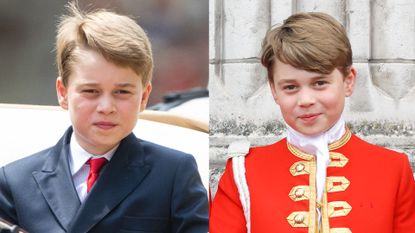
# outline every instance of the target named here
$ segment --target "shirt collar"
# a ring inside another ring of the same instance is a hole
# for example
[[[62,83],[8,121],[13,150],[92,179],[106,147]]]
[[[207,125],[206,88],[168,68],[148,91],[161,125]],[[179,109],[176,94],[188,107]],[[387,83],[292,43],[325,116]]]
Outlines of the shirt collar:
[[[308,136],[301,133],[295,130],[287,125],[287,141],[291,144],[302,150],[304,152],[311,154],[316,155],[317,150],[323,148],[328,150],[328,145],[340,139],[344,135],[346,131],[344,117],[340,117],[338,121],[327,131],[317,135],[313,136]]]
[[[70,141],[70,156],[69,161],[71,170],[71,174],[73,175],[78,172],[87,161],[91,158],[99,158],[104,157],[109,161],[110,161],[119,145],[118,143],[116,146],[106,153],[102,155],[95,155],[88,152],[80,146],[76,139],[76,138],[73,134]]]

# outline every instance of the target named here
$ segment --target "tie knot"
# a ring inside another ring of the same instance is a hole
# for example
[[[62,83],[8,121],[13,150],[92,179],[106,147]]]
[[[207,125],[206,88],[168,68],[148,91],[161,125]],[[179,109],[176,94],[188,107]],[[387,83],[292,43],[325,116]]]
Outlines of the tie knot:
[[[99,173],[99,172],[101,169],[108,161],[106,158],[103,157],[101,158],[90,159],[89,161],[90,167],[90,172],[93,173]]]

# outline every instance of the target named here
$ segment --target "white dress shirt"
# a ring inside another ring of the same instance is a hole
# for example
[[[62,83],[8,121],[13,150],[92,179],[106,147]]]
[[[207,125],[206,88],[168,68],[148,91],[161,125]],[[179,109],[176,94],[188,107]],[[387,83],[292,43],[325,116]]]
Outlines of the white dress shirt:
[[[73,134],[70,141],[70,151],[69,162],[72,178],[79,198],[82,204],[83,203],[88,193],[87,190],[87,180],[90,168],[89,164],[85,163],[91,158],[98,158],[105,157],[109,162],[117,149],[119,144],[109,151],[103,155],[94,155],[88,152],[81,147],[77,141],[75,136]]]

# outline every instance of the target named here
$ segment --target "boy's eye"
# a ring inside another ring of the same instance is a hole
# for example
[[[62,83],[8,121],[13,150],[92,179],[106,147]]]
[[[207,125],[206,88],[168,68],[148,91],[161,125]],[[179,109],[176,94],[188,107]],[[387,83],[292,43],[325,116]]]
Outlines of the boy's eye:
[[[114,92],[117,94],[130,94],[131,92],[127,90],[118,90]]]
[[[287,85],[283,86],[283,90],[290,91],[296,90],[297,88],[297,86],[292,84],[291,85]]]
[[[314,84],[314,86],[319,87],[323,86],[329,83],[327,81],[319,80],[320,81],[316,81]]]
[[[85,89],[81,91],[82,93],[95,94],[99,93],[99,91],[95,89]]]

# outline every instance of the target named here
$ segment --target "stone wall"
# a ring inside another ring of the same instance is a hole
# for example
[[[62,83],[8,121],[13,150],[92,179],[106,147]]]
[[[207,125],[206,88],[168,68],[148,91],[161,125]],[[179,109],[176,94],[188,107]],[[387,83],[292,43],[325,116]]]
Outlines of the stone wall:
[[[409,157],[413,170],[415,166],[415,12],[415,0],[375,0],[369,1],[347,0],[241,0],[210,0],[209,20],[210,70],[209,87],[210,95],[210,182],[213,196],[216,191],[218,180],[223,171],[226,159],[226,151],[230,142],[243,138],[249,139],[252,145],[262,145],[269,144],[283,137],[285,129],[278,107],[272,98],[266,78],[266,71],[260,65],[259,57],[261,41],[270,26],[281,22],[293,13],[304,11],[319,11],[329,13],[345,25],[352,45],[354,64],[358,71],[356,88],[353,95],[346,101],[345,118],[353,132],[370,142],[399,151],[405,152]]]

